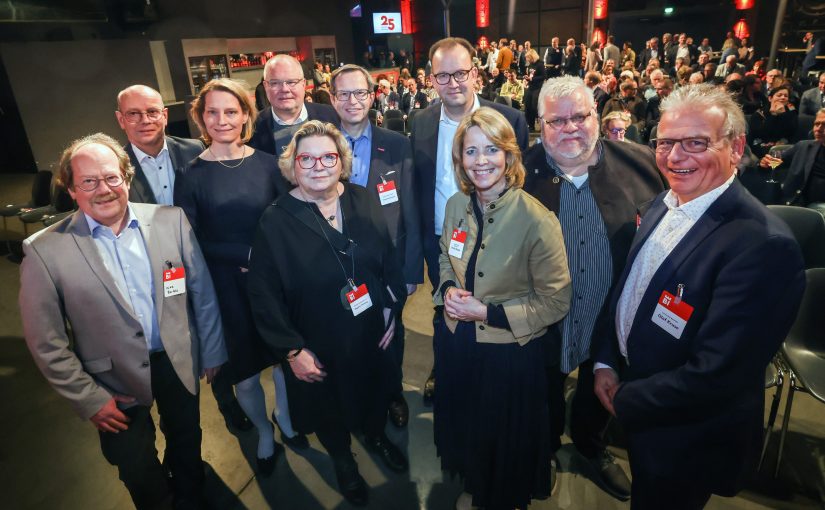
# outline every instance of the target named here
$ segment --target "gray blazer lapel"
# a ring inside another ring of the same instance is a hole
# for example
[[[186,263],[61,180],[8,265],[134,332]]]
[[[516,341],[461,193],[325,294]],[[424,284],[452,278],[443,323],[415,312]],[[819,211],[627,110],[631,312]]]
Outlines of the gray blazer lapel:
[[[109,269],[105,267],[104,261],[100,255],[93,239],[83,212],[78,210],[73,216],[68,229],[71,233],[81,253],[91,269],[98,278],[105,289],[120,306],[131,315],[134,315],[132,307],[118,289]]]
[[[156,239],[157,233],[153,227],[152,222],[153,215],[147,210],[137,204],[131,204],[134,213],[138,220],[140,228],[149,259],[152,277],[155,308],[159,325],[161,323],[163,310],[163,285],[162,272],[168,268],[158,266],[164,263],[158,240]]]

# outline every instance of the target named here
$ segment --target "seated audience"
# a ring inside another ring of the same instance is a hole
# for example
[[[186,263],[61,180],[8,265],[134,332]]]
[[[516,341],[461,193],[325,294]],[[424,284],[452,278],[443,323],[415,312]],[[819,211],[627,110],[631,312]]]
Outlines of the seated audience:
[[[748,123],[748,132],[747,141],[755,155],[760,158],[767,154],[771,147],[778,144],[787,144],[795,136],[798,122],[798,111],[789,104],[790,88],[786,86],[781,86],[771,90],[769,94],[769,107],[759,110],[752,115]]]

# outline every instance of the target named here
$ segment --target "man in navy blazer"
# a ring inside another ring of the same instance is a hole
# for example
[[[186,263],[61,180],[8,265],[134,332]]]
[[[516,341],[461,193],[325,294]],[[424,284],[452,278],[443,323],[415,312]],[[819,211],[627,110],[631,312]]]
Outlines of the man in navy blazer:
[[[318,120],[339,125],[340,120],[334,109],[328,105],[304,102],[306,82],[300,63],[291,55],[279,54],[267,61],[263,73],[265,91],[271,107],[260,111],[255,124],[254,134],[249,142],[250,147],[279,156],[291,139],[298,126],[309,120]]]
[[[782,187],[782,204],[807,207],[817,203],[821,209],[825,202],[825,109],[820,109],[815,118],[813,126],[814,140],[804,140],[797,143],[791,148],[782,153],[782,161],[790,165]],[[771,155],[766,155],[760,162],[760,166],[767,168]]]
[[[360,66],[349,64],[336,69],[332,76],[333,105],[341,119],[340,129],[354,152],[350,182],[366,188],[380,205],[403,269],[408,295],[414,292],[418,284],[423,283],[423,258],[418,214],[414,198],[412,156],[410,142],[404,135],[369,124],[368,112],[375,100],[374,85],[370,74]],[[408,423],[409,411],[403,395],[399,370],[398,384],[389,407],[391,420],[397,427],[403,427]],[[396,334],[391,345],[400,369],[403,360],[404,340],[404,331],[400,315],[396,323]]]
[[[732,98],[709,84],[679,88],[661,103],[662,116],[655,142],[657,165],[672,189],[657,198],[642,218],[623,273],[611,301],[616,336],[595,349],[595,391],[604,406],[614,414],[628,435],[632,486],[632,509],[702,509],[712,494],[734,496],[754,472],[761,444],[764,403],[764,370],[783,341],[795,317],[805,285],[804,267],[800,249],[786,225],[763,206],[733,176],[745,147],[745,117]]]
[[[473,91],[478,71],[471,63],[476,51],[469,42],[461,38],[446,38],[436,42],[430,49],[429,56],[432,66],[431,80],[441,100],[440,104],[432,105],[415,116],[411,129],[411,138],[415,171],[415,190],[420,218],[423,251],[429,278],[436,292],[439,284],[439,244],[446,202],[458,189],[454,174],[451,155],[453,136],[462,118],[482,106],[490,107],[502,113],[514,128],[518,144],[522,151],[526,150],[529,138],[527,125],[523,113],[511,107],[479,99]],[[424,397],[430,399],[434,391],[434,377],[432,373],[425,384]],[[436,312],[434,320],[440,320],[441,314]]]
[[[121,91],[117,97],[118,110],[115,112],[118,123],[127,136],[128,142],[124,147],[135,170],[128,199],[133,202],[167,205],[173,205],[173,194],[175,177],[184,171],[186,165],[203,151],[203,145],[200,141],[168,136],[164,136],[168,120],[168,111],[164,106],[162,97],[159,92],[145,85],[133,85]]]

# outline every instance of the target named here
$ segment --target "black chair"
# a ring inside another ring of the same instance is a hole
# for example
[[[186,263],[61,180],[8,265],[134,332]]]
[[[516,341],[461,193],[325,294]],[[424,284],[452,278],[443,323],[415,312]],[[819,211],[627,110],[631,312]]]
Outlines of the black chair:
[[[7,230],[7,218],[17,216],[23,211],[49,205],[51,198],[51,184],[53,176],[52,172],[47,170],[42,170],[37,172],[32,183],[31,196],[30,200],[24,204],[8,204],[0,208],[0,214],[3,219],[4,230]]]
[[[780,438],[779,448],[774,476],[778,475],[795,392],[800,391],[806,393],[825,404],[825,316],[822,312],[822,304],[825,299],[825,268],[813,268],[806,271],[807,285],[797,318],[782,347],[782,356],[789,370],[789,388]]]
[[[369,109],[368,111],[368,115],[370,123],[374,126],[378,125],[377,124],[377,118],[378,114],[377,110],[373,109]]]
[[[500,95],[495,97],[494,102],[494,103],[503,104],[512,107],[511,99],[507,97],[501,96]]]
[[[403,117],[401,118],[394,117],[388,118],[385,117],[383,124],[383,127],[390,130],[398,132],[404,134],[405,123]]]
[[[638,127],[634,124],[630,124],[626,129],[625,135],[625,139],[637,143],[642,144],[642,138],[639,132]]]
[[[42,222],[51,216],[56,214],[70,211],[74,209],[74,202],[68,192],[63,186],[59,186],[56,180],[53,180],[51,186],[51,197],[50,204],[46,206],[33,209],[21,213],[19,216],[24,226],[24,232],[28,234],[28,225],[33,223]]]
[[[793,141],[813,139],[813,125],[815,121],[815,115],[799,114],[797,127]]]
[[[404,114],[401,110],[393,109],[388,109],[383,113],[385,125],[387,120],[392,119],[401,119],[403,122]]]
[[[814,210],[801,207],[778,205],[770,205],[770,210],[788,224],[802,251],[806,269],[815,268],[825,268],[825,218]]]

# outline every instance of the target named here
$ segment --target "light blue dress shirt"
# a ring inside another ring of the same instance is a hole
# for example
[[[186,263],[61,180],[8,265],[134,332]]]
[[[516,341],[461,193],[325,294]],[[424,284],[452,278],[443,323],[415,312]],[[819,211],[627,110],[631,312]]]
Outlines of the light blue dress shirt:
[[[175,179],[175,173],[167,145],[165,139],[163,147],[155,158],[145,153],[132,144],[133,151],[149,183],[151,189],[154,194],[158,204],[165,205],[173,205],[173,195]]]
[[[152,352],[163,350],[155,304],[152,271],[143,236],[140,230],[138,221],[130,206],[128,210],[127,226],[116,236],[111,228],[103,225],[84,213],[96,247],[104,263],[105,268],[113,278],[119,291],[126,301],[131,304],[133,313],[141,324],[148,350]]]
[[[371,159],[372,133],[371,124],[368,123],[367,126],[359,137],[354,139],[346,132],[342,125],[341,130],[350,146],[353,155],[351,175],[349,181],[354,184],[364,187],[367,187]]]

